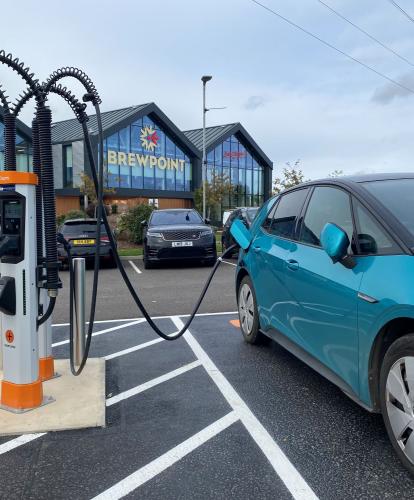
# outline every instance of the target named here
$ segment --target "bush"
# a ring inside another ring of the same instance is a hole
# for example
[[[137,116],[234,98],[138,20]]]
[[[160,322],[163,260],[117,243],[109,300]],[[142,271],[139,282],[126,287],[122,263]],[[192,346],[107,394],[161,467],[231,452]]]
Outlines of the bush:
[[[111,211],[113,215],[114,213],[114,215],[118,213],[118,205],[116,204],[112,204],[111,207]]]
[[[83,211],[74,209],[75,210],[71,210],[65,214],[58,216],[56,220],[56,223],[58,227],[62,225],[66,220],[73,219],[77,219],[86,218],[87,214]]]
[[[152,205],[140,204],[129,209],[120,216],[118,223],[118,230],[121,235],[124,235],[129,242],[139,244],[143,243],[143,229],[141,223],[144,220],[148,220],[154,208]]]

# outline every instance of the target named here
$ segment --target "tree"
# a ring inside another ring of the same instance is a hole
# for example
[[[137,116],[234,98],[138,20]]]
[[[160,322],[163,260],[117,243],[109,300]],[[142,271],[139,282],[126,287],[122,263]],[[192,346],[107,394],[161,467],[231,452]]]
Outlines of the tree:
[[[85,203],[85,209],[89,212],[94,213],[96,207],[98,203],[97,194],[95,188],[93,180],[83,171],[80,175],[81,179],[81,183],[79,187],[81,193],[87,199],[88,203]],[[114,188],[109,188],[103,187],[103,194],[111,194],[115,192]],[[104,178],[104,180],[104,186],[106,183]]]
[[[300,163],[300,159],[295,161],[293,166],[288,162],[286,162],[286,167],[283,168],[283,178],[278,177],[274,179],[273,184],[273,194],[277,194],[284,190],[302,183],[306,181],[303,174],[302,170],[298,167]]]
[[[343,170],[339,170],[335,169],[334,171],[329,174],[328,173],[328,177],[334,178],[339,177],[343,175],[344,175],[344,174]]]
[[[229,176],[217,174],[215,170],[212,171],[211,181],[206,181],[205,185],[206,193],[206,213],[208,218],[210,218],[213,211],[221,204],[224,197],[235,192],[235,187],[231,184]],[[202,214],[203,198],[203,190],[201,186],[200,188],[196,189],[194,193],[194,200],[196,209]]]

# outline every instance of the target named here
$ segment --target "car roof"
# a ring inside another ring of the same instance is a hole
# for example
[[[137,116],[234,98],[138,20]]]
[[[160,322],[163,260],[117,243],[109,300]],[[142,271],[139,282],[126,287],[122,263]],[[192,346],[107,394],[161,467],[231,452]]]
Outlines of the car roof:
[[[184,212],[195,211],[195,209],[193,208],[182,208],[176,209],[170,208],[172,209],[158,209],[154,211],[154,213],[157,212],[157,213],[162,212]]]
[[[64,221],[64,224],[81,223],[97,223],[97,219],[89,218],[81,218],[83,219],[77,218],[79,219],[69,219]]]

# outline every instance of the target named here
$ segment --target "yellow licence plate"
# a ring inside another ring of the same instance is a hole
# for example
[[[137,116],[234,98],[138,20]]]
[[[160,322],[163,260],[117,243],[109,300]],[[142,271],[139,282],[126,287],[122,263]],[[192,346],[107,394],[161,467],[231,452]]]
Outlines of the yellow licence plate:
[[[82,239],[78,240],[73,240],[73,244],[76,245],[93,245],[95,244],[95,240],[93,239]]]

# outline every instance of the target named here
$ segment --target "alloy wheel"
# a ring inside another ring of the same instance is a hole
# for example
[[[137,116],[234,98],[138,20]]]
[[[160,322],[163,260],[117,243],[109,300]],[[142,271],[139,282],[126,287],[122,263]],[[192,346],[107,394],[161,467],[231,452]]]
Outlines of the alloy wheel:
[[[414,465],[414,357],[410,356],[406,356],[396,361],[392,366],[388,374],[386,384],[386,405],[389,421],[396,441],[403,452],[409,461]]]
[[[252,331],[254,320],[254,303],[253,294],[251,289],[247,283],[244,283],[240,290],[239,299],[239,314],[242,330],[248,335],[250,335]]]

